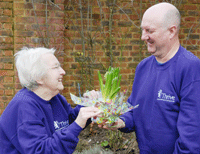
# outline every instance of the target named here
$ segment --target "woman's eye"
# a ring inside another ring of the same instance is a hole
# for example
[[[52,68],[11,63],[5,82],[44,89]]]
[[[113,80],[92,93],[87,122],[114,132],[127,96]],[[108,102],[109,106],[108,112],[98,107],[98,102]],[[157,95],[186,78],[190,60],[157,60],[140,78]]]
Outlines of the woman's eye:
[[[56,66],[54,67],[52,68],[54,69],[59,69],[60,66]]]

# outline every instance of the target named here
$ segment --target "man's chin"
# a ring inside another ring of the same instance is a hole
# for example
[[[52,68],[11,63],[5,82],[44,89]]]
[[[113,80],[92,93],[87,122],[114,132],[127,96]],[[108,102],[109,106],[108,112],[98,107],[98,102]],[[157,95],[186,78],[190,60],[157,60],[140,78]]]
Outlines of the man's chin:
[[[157,52],[155,50],[149,49],[148,48],[148,52],[152,55],[153,55]]]

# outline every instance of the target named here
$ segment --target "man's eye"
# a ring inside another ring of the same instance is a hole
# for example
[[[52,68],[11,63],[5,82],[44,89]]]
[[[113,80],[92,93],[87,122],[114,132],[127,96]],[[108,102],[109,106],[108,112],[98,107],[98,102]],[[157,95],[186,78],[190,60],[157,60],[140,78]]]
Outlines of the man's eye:
[[[151,30],[147,30],[148,33],[153,33],[155,31]]]
[[[154,33],[154,30],[146,29],[141,29],[143,33],[144,32],[151,34]]]

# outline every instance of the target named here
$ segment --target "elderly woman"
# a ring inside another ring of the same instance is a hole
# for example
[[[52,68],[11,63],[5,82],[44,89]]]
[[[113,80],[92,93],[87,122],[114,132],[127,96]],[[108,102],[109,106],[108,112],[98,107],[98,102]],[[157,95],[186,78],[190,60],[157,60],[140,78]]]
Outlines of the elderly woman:
[[[20,82],[24,88],[19,91],[8,105],[0,118],[0,154],[16,154],[20,153],[27,154],[34,154],[38,153],[47,154],[55,154],[59,153],[62,154],[66,153],[68,154],[73,153],[79,140],[78,137],[79,134],[87,124],[86,124],[89,118],[100,115],[99,109],[92,107],[86,107],[76,106],[73,110],[71,107],[63,96],[58,92],[64,88],[62,83],[63,75],[65,75],[65,71],[61,67],[59,62],[54,55],[55,50],[43,48],[24,48],[16,54],[16,65]]]

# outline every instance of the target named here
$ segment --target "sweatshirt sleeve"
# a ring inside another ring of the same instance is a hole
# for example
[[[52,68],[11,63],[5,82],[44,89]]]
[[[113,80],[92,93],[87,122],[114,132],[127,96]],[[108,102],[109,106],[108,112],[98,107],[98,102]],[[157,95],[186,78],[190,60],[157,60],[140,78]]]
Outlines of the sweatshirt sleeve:
[[[84,107],[80,105],[76,105],[75,109],[74,107],[73,109],[71,106],[67,101],[63,95],[59,94],[58,93],[57,97],[54,98],[54,102],[57,103],[57,102],[61,102],[62,105],[66,111],[66,113],[68,113],[69,119],[69,123],[70,125],[73,121],[74,122],[78,115],[81,107]]]
[[[67,103],[67,102],[64,98],[63,96],[60,97],[63,97],[62,102],[65,109],[68,114],[69,112],[69,123],[72,124],[70,123],[74,122],[78,115],[81,108],[85,106],[80,105],[76,105],[75,109],[74,107],[73,109],[69,103]],[[91,122],[91,118],[89,118],[86,123],[85,129]]]
[[[192,82],[186,87],[181,91],[181,96],[180,109],[177,123],[177,127],[179,134],[179,138],[176,140],[174,154],[179,154],[192,153],[197,154],[195,153],[200,153],[200,94],[199,96],[200,90],[200,80],[197,80]]]
[[[127,112],[120,116],[120,120],[121,118],[125,123],[125,127],[118,130],[122,131],[120,132],[129,133],[135,131],[134,127],[135,125],[133,119],[132,111],[128,111],[130,112]]]
[[[75,149],[78,142],[79,141],[78,136],[82,130],[82,128],[75,123],[77,122],[74,122],[70,125],[60,130],[55,131],[52,135],[51,138],[48,134],[46,128],[42,123],[42,122],[36,120],[34,121],[28,121],[21,124],[18,129],[17,137],[19,141],[19,143],[23,150],[23,153],[26,154],[32,153],[37,154],[51,153],[56,154],[64,153],[71,154]]]
[[[120,120],[121,118],[125,123],[125,127],[121,129],[118,129],[121,131],[125,133],[129,133],[135,131],[135,124],[133,114],[133,110],[132,110],[128,112],[127,112],[120,116]],[[139,63],[136,69],[135,76],[135,78],[133,83],[131,95],[129,97],[127,101],[128,103],[134,106],[135,105],[137,105],[132,103],[136,102],[134,100],[134,92],[135,94],[134,89],[135,83],[138,83],[136,82],[135,81],[136,79],[137,81],[137,77],[138,71],[140,67],[142,62],[140,63]]]

